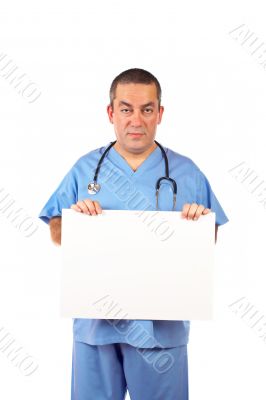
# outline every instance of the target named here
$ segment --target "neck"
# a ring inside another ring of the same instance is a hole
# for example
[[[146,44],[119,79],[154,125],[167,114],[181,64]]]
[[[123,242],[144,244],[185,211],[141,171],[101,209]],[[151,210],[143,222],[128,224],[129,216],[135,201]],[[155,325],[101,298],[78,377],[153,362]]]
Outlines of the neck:
[[[134,171],[135,171],[149,155],[150,153],[154,151],[157,146],[155,142],[146,150],[138,153],[134,153],[127,151],[121,147],[119,143],[117,142],[116,142],[113,147],[117,150],[119,154],[123,157]]]
[[[152,144],[149,148],[143,151],[137,152],[131,152],[126,150],[117,142],[116,142],[113,147],[118,151],[120,155],[127,159],[136,160],[143,160],[147,158],[150,153],[154,151],[157,146],[157,145],[154,141]]]

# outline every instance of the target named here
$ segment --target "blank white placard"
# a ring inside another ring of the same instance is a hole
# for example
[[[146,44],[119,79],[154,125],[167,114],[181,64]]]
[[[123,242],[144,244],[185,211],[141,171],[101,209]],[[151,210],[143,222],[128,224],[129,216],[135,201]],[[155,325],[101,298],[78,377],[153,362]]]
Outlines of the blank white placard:
[[[95,216],[88,215],[69,209],[62,209],[62,260],[61,313],[62,317],[81,318],[129,319],[172,320],[205,320],[213,318],[213,284],[215,229],[215,212],[200,217],[197,221],[182,219],[181,212],[160,211],[104,210],[102,214]]]

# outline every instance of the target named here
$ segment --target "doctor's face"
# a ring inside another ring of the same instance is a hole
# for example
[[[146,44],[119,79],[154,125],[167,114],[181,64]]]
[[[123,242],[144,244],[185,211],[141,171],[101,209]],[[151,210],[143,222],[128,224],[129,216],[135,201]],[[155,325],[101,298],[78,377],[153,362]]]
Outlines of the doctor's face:
[[[127,84],[118,84],[116,90],[115,97],[113,103],[113,109],[110,104],[107,108],[108,116],[110,121],[114,126],[117,142],[122,149],[128,152],[137,154],[145,151],[154,145],[154,140],[156,133],[157,125],[161,123],[162,115],[164,110],[162,106],[159,107],[156,88],[156,84],[140,84],[131,83]]]

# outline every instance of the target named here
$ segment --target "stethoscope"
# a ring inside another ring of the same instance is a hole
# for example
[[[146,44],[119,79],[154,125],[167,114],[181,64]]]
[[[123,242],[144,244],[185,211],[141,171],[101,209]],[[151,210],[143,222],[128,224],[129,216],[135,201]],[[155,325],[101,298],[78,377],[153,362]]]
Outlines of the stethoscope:
[[[173,211],[175,208],[176,202],[177,186],[176,181],[173,179],[169,177],[169,168],[168,159],[165,151],[163,147],[156,141],[154,141],[159,147],[161,151],[164,158],[165,166],[165,176],[162,177],[157,180],[156,185],[156,208],[158,211],[158,203],[159,191],[162,180],[166,180],[170,182],[172,184],[173,194]],[[107,153],[110,149],[116,142],[117,141],[113,141],[106,149],[102,155],[98,163],[95,173],[94,177],[93,182],[88,184],[88,193],[92,195],[93,195],[99,192],[101,187],[99,183],[97,182],[98,176],[102,162]]]

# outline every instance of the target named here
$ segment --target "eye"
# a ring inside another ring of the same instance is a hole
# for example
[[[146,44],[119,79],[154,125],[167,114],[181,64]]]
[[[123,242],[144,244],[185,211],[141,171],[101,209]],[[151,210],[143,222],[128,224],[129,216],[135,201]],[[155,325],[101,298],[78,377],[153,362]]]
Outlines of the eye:
[[[130,110],[126,108],[120,110],[121,112],[126,114],[126,113],[130,112]]]
[[[153,109],[151,108],[145,108],[144,111],[146,113],[152,113],[153,111]]]

